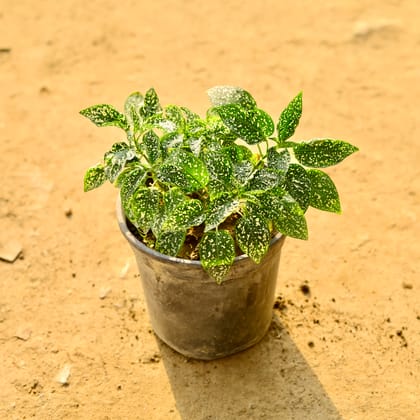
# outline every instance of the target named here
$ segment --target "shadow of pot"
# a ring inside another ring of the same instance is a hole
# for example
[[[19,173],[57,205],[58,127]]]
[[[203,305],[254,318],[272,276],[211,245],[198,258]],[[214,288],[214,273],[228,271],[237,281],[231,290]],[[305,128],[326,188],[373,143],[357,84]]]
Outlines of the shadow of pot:
[[[163,255],[145,245],[134,236],[127,226],[127,222],[118,197],[117,204],[117,218],[122,233],[129,243],[135,255],[141,279],[149,316],[153,328],[158,337],[176,351],[190,358],[209,360],[225,357],[249,348],[261,340],[267,332],[271,322],[280,255],[281,250],[285,237],[279,234],[272,239],[269,250],[261,263],[257,265],[245,255],[237,256],[226,280],[219,286],[202,268],[200,262]]]

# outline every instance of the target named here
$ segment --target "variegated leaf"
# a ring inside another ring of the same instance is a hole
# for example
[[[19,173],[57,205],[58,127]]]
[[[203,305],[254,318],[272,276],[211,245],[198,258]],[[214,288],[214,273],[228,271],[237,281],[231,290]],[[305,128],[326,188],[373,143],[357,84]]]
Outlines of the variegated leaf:
[[[153,88],[150,88],[146,93],[144,99],[144,103],[140,111],[141,114],[143,118],[148,118],[153,116],[156,114],[160,113],[162,110],[159,100],[158,96]]]
[[[332,180],[325,172],[316,169],[312,169],[307,171],[311,184],[311,190],[309,204],[313,207],[322,210],[336,213],[340,213],[341,209],[339,197],[336,187]]]
[[[307,225],[304,213],[299,204],[290,196],[286,195],[280,200],[277,214],[274,220],[276,229],[284,235],[304,240],[308,239],[308,234]]]
[[[281,143],[284,142],[294,134],[295,130],[299,123],[300,118],[302,113],[302,93],[299,93],[288,105],[281,114],[277,126],[278,138]]]
[[[205,230],[206,232],[218,227],[228,216],[238,211],[239,207],[239,200],[235,197],[230,196],[230,195],[225,193],[214,200],[210,202],[209,206],[206,212]]]
[[[256,216],[250,214],[241,218],[236,225],[236,239],[241,250],[251,258],[255,263],[259,264],[268,250],[271,237],[270,231],[268,227],[267,221],[263,218]]]
[[[289,151],[286,149],[278,152],[275,147],[270,147],[267,152],[267,164],[269,168],[271,168],[287,172],[290,163],[291,157]]]
[[[256,144],[265,140],[267,136],[265,134],[267,127],[267,122],[265,116],[253,109],[246,109],[236,104],[227,104],[216,108],[216,110],[223,122],[235,135],[250,144]]]
[[[101,104],[92,106],[80,111],[80,114],[91,120],[94,124],[100,127],[107,126],[116,126],[127,130],[127,122],[125,116],[116,110],[113,106],[105,104]]]
[[[220,151],[210,151],[202,155],[209,173],[211,177],[219,180],[225,183],[228,183],[232,177],[233,169],[232,163],[229,155],[222,150]]]
[[[158,213],[158,209],[160,198],[159,191],[153,188],[139,187],[131,197],[128,204],[130,208],[130,212],[132,217],[130,220],[137,228],[141,229],[143,233],[146,233],[152,226],[154,219]]]
[[[250,181],[247,190],[267,190],[276,187],[282,180],[282,175],[276,170],[269,168],[262,168],[264,169],[257,170],[254,175]]]
[[[207,93],[213,106],[219,106],[229,104],[238,104],[246,108],[256,108],[256,103],[254,99],[251,94],[241,88],[232,86],[216,86],[209,89]]]
[[[186,231],[179,229],[180,230],[169,231],[165,231],[160,234],[157,239],[156,244],[156,250],[161,253],[170,256],[177,256],[185,240],[186,236]]]
[[[129,131],[129,135],[133,138],[135,132],[139,130],[141,123],[140,109],[144,103],[144,99],[143,95],[138,92],[135,92],[126,99],[124,107],[126,118],[128,123]]]
[[[86,192],[97,188],[103,184],[107,179],[104,168],[103,164],[98,164],[90,168],[89,168],[85,174],[84,179],[84,191]]]
[[[233,167],[233,171],[234,177],[239,184],[243,186],[252,178],[254,172],[254,168],[251,162],[245,160],[241,162],[234,165]]]
[[[303,165],[314,168],[321,168],[331,166],[337,164],[353,153],[357,151],[358,148],[342,140],[324,139],[317,139],[306,143],[301,143],[294,148],[294,153],[297,160]]]
[[[126,162],[132,160],[135,156],[134,152],[125,142],[115,143],[110,150],[104,156],[104,163],[105,173],[110,182],[114,182],[118,175],[122,171],[126,164]]]
[[[181,229],[181,230],[200,225],[204,221],[204,217],[203,206],[201,201],[197,199],[187,199],[180,203],[174,208],[168,214],[162,226],[162,230],[170,230]]]
[[[309,205],[309,200],[311,187],[311,183],[308,175],[305,169],[301,165],[295,164],[291,164],[286,174],[286,180],[285,184],[287,190],[293,198],[297,201],[301,208],[305,212]]]
[[[160,145],[160,141],[159,136],[155,134],[151,129],[143,135],[142,142],[148,159],[151,164],[154,164],[159,158],[161,154]]]
[[[125,208],[129,200],[136,189],[145,182],[147,175],[146,170],[142,167],[136,165],[127,167],[118,177],[116,181],[116,186],[120,188],[120,195],[122,203]]]
[[[229,232],[222,230],[212,231],[206,233],[200,242],[199,249],[200,260],[203,267],[208,273],[212,277],[220,284],[226,277],[232,264],[233,264],[235,256],[235,248],[234,241]]]
[[[158,175],[159,180],[164,183],[181,188],[185,192],[192,192],[197,191],[205,187],[209,181],[209,174],[205,165],[203,162],[191,153],[182,149],[174,150],[169,157],[160,168]]]

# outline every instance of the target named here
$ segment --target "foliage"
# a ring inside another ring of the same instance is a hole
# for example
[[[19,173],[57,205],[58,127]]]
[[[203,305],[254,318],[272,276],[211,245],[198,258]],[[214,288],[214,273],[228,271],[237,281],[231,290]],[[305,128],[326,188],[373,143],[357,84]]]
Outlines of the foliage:
[[[341,212],[339,197],[335,186],[328,174],[318,169],[337,164],[358,149],[343,140],[324,139],[296,142],[289,140],[297,128],[302,112],[302,93],[298,94],[282,112],[276,124],[266,112],[257,107],[255,99],[245,90],[229,86],[217,86],[208,91],[212,105],[204,119],[186,108],[172,105],[163,108],[154,89],[149,89],[144,96],[137,92],[129,96],[121,113],[112,106],[103,104],[84,109],[80,112],[98,126],[117,126],[125,131],[127,140],[113,144],[100,163],[87,170],[84,180],[84,190],[88,191],[98,187],[108,180],[119,187],[124,212],[146,244],[167,255],[179,256],[189,233],[196,231],[200,232],[196,249],[204,269],[219,283],[224,280],[234,260],[237,247],[257,263],[261,262],[268,249],[272,236],[277,232],[299,239],[307,239],[308,235],[305,213],[309,206],[336,214]],[[235,226],[231,229],[226,227],[226,220],[235,220]]]

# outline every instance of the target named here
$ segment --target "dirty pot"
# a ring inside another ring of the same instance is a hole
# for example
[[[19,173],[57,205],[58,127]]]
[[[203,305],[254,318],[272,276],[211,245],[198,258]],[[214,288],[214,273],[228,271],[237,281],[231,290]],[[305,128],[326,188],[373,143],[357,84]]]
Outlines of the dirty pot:
[[[280,253],[285,237],[279,234],[272,239],[269,251],[261,263],[257,265],[245,255],[237,256],[226,280],[219,286],[202,268],[200,262],[167,256],[147,247],[132,234],[127,225],[119,197],[117,203],[117,216],[120,229],[132,248],[136,258],[151,323],[154,330],[158,337],[175,350],[188,357],[207,360],[224,357],[236,353],[252,346],[263,338],[271,323]]]

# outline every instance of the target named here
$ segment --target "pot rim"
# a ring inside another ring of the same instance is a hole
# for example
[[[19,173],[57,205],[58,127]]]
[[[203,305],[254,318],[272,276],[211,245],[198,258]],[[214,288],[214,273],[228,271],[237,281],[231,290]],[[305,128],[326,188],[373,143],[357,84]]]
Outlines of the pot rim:
[[[142,242],[135,237],[131,231],[130,231],[126,222],[126,217],[123,210],[120,195],[118,193],[116,203],[116,213],[119,226],[122,233],[129,242],[133,246],[139,249],[143,252],[151,256],[156,259],[163,261],[168,261],[173,263],[190,265],[195,266],[201,266],[201,260],[192,260],[176,257],[166,255],[159,252],[147,246]],[[270,240],[270,247],[284,236],[280,233],[278,233]],[[234,262],[235,263],[249,258],[247,254],[243,254],[235,257]]]

